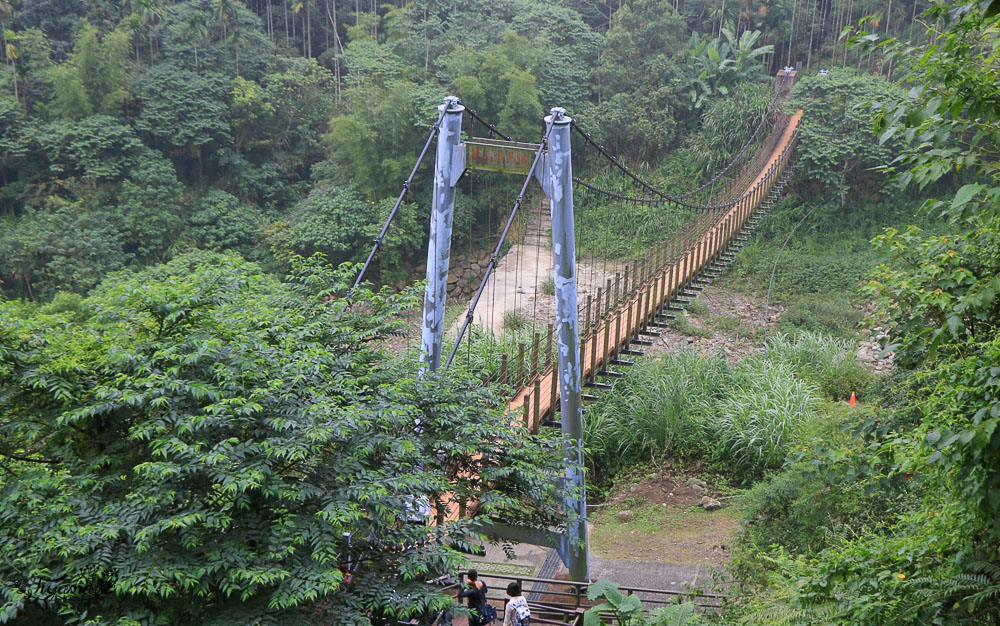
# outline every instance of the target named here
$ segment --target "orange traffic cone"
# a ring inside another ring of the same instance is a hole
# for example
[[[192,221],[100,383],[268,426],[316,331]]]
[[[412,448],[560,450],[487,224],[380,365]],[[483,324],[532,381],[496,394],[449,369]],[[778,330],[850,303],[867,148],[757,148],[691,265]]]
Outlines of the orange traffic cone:
[[[848,404],[849,404],[849,407],[854,408],[856,405],[856,399],[855,392],[852,391]]]

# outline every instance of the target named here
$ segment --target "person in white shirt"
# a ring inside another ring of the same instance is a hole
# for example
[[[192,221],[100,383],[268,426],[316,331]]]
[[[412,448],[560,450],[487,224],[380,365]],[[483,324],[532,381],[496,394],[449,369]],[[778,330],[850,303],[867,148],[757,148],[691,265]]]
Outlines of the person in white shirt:
[[[504,619],[503,626],[529,626],[530,622],[530,611],[528,607],[526,599],[521,595],[521,589],[517,582],[511,582],[507,587],[507,594],[510,598],[507,602],[504,613]]]

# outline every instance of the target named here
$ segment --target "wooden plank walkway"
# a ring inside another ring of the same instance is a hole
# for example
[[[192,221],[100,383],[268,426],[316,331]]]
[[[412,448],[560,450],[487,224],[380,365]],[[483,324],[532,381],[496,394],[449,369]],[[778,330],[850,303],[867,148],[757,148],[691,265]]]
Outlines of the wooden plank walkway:
[[[729,245],[748,219],[763,203],[771,189],[787,166],[789,153],[793,146],[802,112],[798,111],[791,116],[785,129],[758,175],[749,184],[746,191],[700,238],[675,260],[666,264],[655,262],[667,257],[666,250],[651,252],[647,267],[660,267],[656,272],[644,272],[640,286],[622,303],[606,314],[580,342],[583,381],[593,381],[598,373],[611,360],[652,321],[653,316],[707,266]],[[550,364],[517,392],[508,404],[509,412],[536,433],[544,420],[553,414],[558,405],[558,387],[554,365]]]

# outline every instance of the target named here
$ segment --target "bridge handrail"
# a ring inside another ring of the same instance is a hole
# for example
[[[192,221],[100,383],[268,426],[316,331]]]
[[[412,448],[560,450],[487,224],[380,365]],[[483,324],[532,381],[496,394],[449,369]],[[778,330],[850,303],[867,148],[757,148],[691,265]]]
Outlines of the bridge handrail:
[[[572,592],[545,591],[544,594],[586,597],[586,589],[591,583],[584,582],[531,577],[525,576],[480,572],[479,577],[484,578],[518,582],[524,592],[528,592],[524,587],[524,582],[566,586],[576,589]],[[684,597],[718,599],[723,599],[729,596],[710,592],[704,592],[700,590],[679,591],[629,586],[620,586],[619,589],[627,595],[631,595],[635,593],[668,595],[678,597]],[[460,585],[464,583],[465,573],[461,571],[458,576]],[[654,598],[651,602],[658,602]]]

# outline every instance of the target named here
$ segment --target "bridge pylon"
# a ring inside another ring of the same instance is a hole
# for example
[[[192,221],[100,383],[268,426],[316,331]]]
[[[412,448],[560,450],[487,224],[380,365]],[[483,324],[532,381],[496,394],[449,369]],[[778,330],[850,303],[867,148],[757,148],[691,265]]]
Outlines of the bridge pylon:
[[[438,110],[445,113],[441,119],[437,143],[433,192],[433,200],[427,258],[427,282],[423,307],[420,358],[422,371],[435,371],[440,364],[451,244],[455,197],[455,186],[465,168],[465,151],[459,145],[464,108],[455,96],[447,96]]]
[[[566,510],[576,513],[568,528],[568,543],[561,552],[572,580],[589,582],[586,500],[583,460],[583,422],[582,379],[579,340],[578,300],[573,199],[573,182],[570,135],[572,119],[565,115],[565,108],[551,108],[545,122],[552,125],[547,154],[541,164],[541,172],[536,170],[536,175],[550,201],[554,290],[556,310],[556,329],[560,409],[564,456],[567,462],[566,479],[571,490],[564,503]]]

